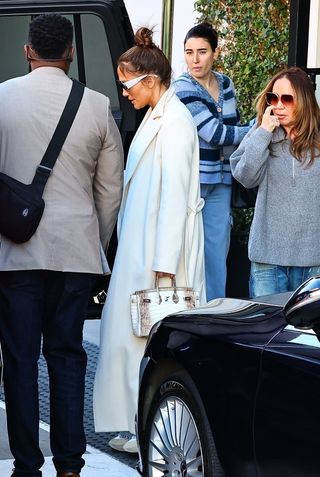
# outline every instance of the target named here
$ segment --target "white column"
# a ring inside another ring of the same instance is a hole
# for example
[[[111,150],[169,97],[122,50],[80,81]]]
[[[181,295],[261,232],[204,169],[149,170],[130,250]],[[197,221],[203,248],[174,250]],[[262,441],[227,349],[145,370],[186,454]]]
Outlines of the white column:
[[[175,0],[174,9],[173,37],[172,48],[172,65],[175,77],[179,76],[185,69],[183,41],[187,32],[196,22],[196,13],[194,9],[195,0]],[[150,28],[154,27],[154,40],[157,45],[161,46],[162,18],[162,0],[124,0],[125,4],[132,26],[135,32],[140,26],[145,26]]]
[[[197,15],[194,9],[194,0],[175,0],[173,34],[172,55],[172,65],[175,79],[186,69],[184,58],[184,39],[188,30],[194,26],[197,22]]]
[[[310,0],[309,32],[308,33],[308,45],[307,68],[320,68],[320,0]],[[316,95],[319,105],[320,103],[320,77],[318,74],[316,77]]]
[[[320,68],[320,0],[310,0],[310,12],[309,23],[308,46],[308,50],[307,67],[312,68]]]

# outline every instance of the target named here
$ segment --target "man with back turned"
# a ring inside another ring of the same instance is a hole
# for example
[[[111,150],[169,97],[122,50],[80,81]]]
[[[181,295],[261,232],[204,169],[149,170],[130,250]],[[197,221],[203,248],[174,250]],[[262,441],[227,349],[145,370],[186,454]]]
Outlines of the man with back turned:
[[[86,448],[83,420],[86,354],[82,346],[82,332],[87,304],[96,275],[105,272],[105,255],[116,220],[122,192],[123,156],[120,136],[110,111],[109,98],[86,87],[79,109],[44,191],[45,209],[38,229],[28,242],[17,245],[0,234],[0,338],[3,350],[5,394],[9,442],[14,459],[13,477],[40,477],[44,458],[39,446],[39,427],[38,362],[42,339],[42,351],[47,363],[50,388],[50,441],[57,477],[78,477],[84,464],[83,455]],[[9,80],[0,85],[0,171],[25,183],[30,183],[54,132],[71,89],[72,81],[67,75],[74,51],[72,46],[73,28],[69,20],[57,13],[37,16],[30,24],[28,43],[25,47],[25,55],[32,71],[27,75]]]

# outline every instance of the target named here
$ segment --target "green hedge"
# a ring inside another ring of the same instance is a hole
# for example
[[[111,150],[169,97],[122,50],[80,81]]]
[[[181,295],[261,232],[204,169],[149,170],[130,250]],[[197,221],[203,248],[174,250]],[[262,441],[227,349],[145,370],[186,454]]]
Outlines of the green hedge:
[[[195,0],[195,11],[200,14],[199,21],[205,20],[210,22],[219,34],[221,53],[217,68],[229,75],[235,83],[239,107],[243,121],[250,119],[255,116],[254,100],[259,92],[274,73],[287,64],[289,24],[289,0],[257,1],[229,0]]]

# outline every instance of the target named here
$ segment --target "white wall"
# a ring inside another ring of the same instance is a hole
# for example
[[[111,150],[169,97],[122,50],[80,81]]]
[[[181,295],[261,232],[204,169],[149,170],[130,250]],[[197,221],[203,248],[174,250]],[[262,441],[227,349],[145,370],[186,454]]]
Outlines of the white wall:
[[[307,66],[310,68],[320,68],[320,47],[319,43],[320,39],[320,0],[311,0],[310,3],[309,31],[308,46],[308,53]]]
[[[309,29],[308,42],[308,51],[307,66],[310,68],[320,68],[320,0],[311,0],[310,3]],[[320,75],[317,75],[316,80],[316,95],[319,105],[320,103]]]
[[[183,51],[183,41],[187,32],[196,22],[196,14],[194,10],[194,0],[175,0],[174,5],[173,35],[172,50],[172,65],[175,77],[185,71],[185,67]],[[124,0],[134,31],[143,26],[154,28],[154,42],[161,47],[162,10],[163,0]]]

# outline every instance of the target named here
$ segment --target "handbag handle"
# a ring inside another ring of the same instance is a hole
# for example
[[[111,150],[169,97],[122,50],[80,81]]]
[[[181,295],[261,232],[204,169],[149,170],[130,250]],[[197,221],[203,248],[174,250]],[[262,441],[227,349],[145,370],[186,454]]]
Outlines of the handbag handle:
[[[177,304],[179,301],[179,297],[177,293],[176,280],[175,276],[173,277],[171,277],[171,286],[172,286],[174,290],[173,291],[172,299],[175,304]],[[159,300],[158,304],[161,304],[162,300],[160,293],[161,286],[160,288],[159,283],[159,278],[156,274],[155,283],[155,287],[156,287]],[[166,287],[161,287],[164,288]]]

